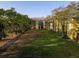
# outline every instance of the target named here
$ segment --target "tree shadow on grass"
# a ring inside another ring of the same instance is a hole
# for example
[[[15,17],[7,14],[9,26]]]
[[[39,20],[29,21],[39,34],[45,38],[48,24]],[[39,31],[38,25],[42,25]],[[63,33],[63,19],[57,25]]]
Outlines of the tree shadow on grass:
[[[58,58],[62,57],[63,58],[70,57],[70,53],[68,52],[66,52],[68,51],[63,48],[65,47],[61,47],[53,46],[55,47],[49,46],[29,46],[27,47],[22,47],[19,49],[18,50],[18,54],[16,55],[17,59],[18,57],[21,58]]]
[[[49,45],[47,46],[32,46],[31,44],[31,46],[17,47],[17,50],[16,48],[14,49],[19,51],[15,54],[15,56],[13,57],[20,58],[66,58],[75,57],[79,57],[79,49],[78,51],[79,47],[78,44],[72,43],[69,42],[68,44],[68,41],[66,45],[66,43],[64,44],[60,44],[53,46]],[[9,56],[12,57],[14,56]],[[72,44],[72,45],[71,46],[71,44]]]

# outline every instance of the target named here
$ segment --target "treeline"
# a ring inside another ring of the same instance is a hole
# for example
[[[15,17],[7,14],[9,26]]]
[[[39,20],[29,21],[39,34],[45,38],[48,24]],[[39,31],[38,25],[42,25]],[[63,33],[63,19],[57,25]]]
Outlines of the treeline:
[[[52,11],[52,15],[48,16],[47,17],[48,21],[52,22],[53,26],[52,30],[56,32],[60,32],[59,33],[61,32],[63,38],[69,38],[73,40],[78,40],[79,38],[78,39],[79,25],[79,3],[77,2],[71,2],[68,6],[64,7],[60,7],[55,9]]]
[[[23,15],[19,13],[18,14],[14,8],[10,8],[12,9],[3,10],[5,9],[0,9],[0,40],[3,35],[4,37],[8,35],[10,34],[8,33],[16,33],[16,34],[24,32],[30,29],[31,24],[31,20],[27,15]]]

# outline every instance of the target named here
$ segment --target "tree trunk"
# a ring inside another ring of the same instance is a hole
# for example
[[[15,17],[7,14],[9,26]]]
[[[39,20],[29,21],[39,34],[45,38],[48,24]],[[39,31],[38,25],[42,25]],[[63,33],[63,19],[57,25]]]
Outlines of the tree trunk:
[[[67,38],[67,34],[64,30],[66,29],[64,27],[66,26],[62,24],[62,37],[66,39]]]
[[[55,31],[54,25],[55,27],[54,23],[54,19],[53,21],[53,31]]]

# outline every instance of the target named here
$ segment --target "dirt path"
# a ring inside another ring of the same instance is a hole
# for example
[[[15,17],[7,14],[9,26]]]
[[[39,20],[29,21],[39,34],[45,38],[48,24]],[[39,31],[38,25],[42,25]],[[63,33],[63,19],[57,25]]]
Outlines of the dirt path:
[[[3,58],[4,57],[5,58],[9,56],[10,54],[10,49],[12,49],[12,47],[16,45],[21,47],[22,45],[23,47],[24,43],[27,43],[27,46],[29,42],[30,43],[33,39],[31,38],[36,37],[37,37],[38,33],[26,32],[27,33],[22,33],[24,34],[20,35],[13,40],[8,41],[5,45],[0,48],[0,57]]]

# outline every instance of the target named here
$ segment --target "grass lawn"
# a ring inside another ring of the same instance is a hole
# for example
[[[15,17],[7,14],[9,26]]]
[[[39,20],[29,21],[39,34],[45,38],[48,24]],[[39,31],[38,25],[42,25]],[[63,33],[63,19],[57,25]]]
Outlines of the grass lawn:
[[[67,40],[69,39],[64,39],[60,36],[62,35],[55,32],[53,32],[46,30],[33,30],[30,32],[41,33],[36,37],[31,38],[34,39],[30,44],[30,46],[20,47],[20,49],[18,49],[19,53],[17,56],[18,57],[28,57],[33,58],[31,57],[35,58],[39,58],[37,57],[42,58],[60,58],[60,57],[64,58],[67,57],[65,58],[72,57],[79,57],[79,44],[78,43],[74,43]]]

